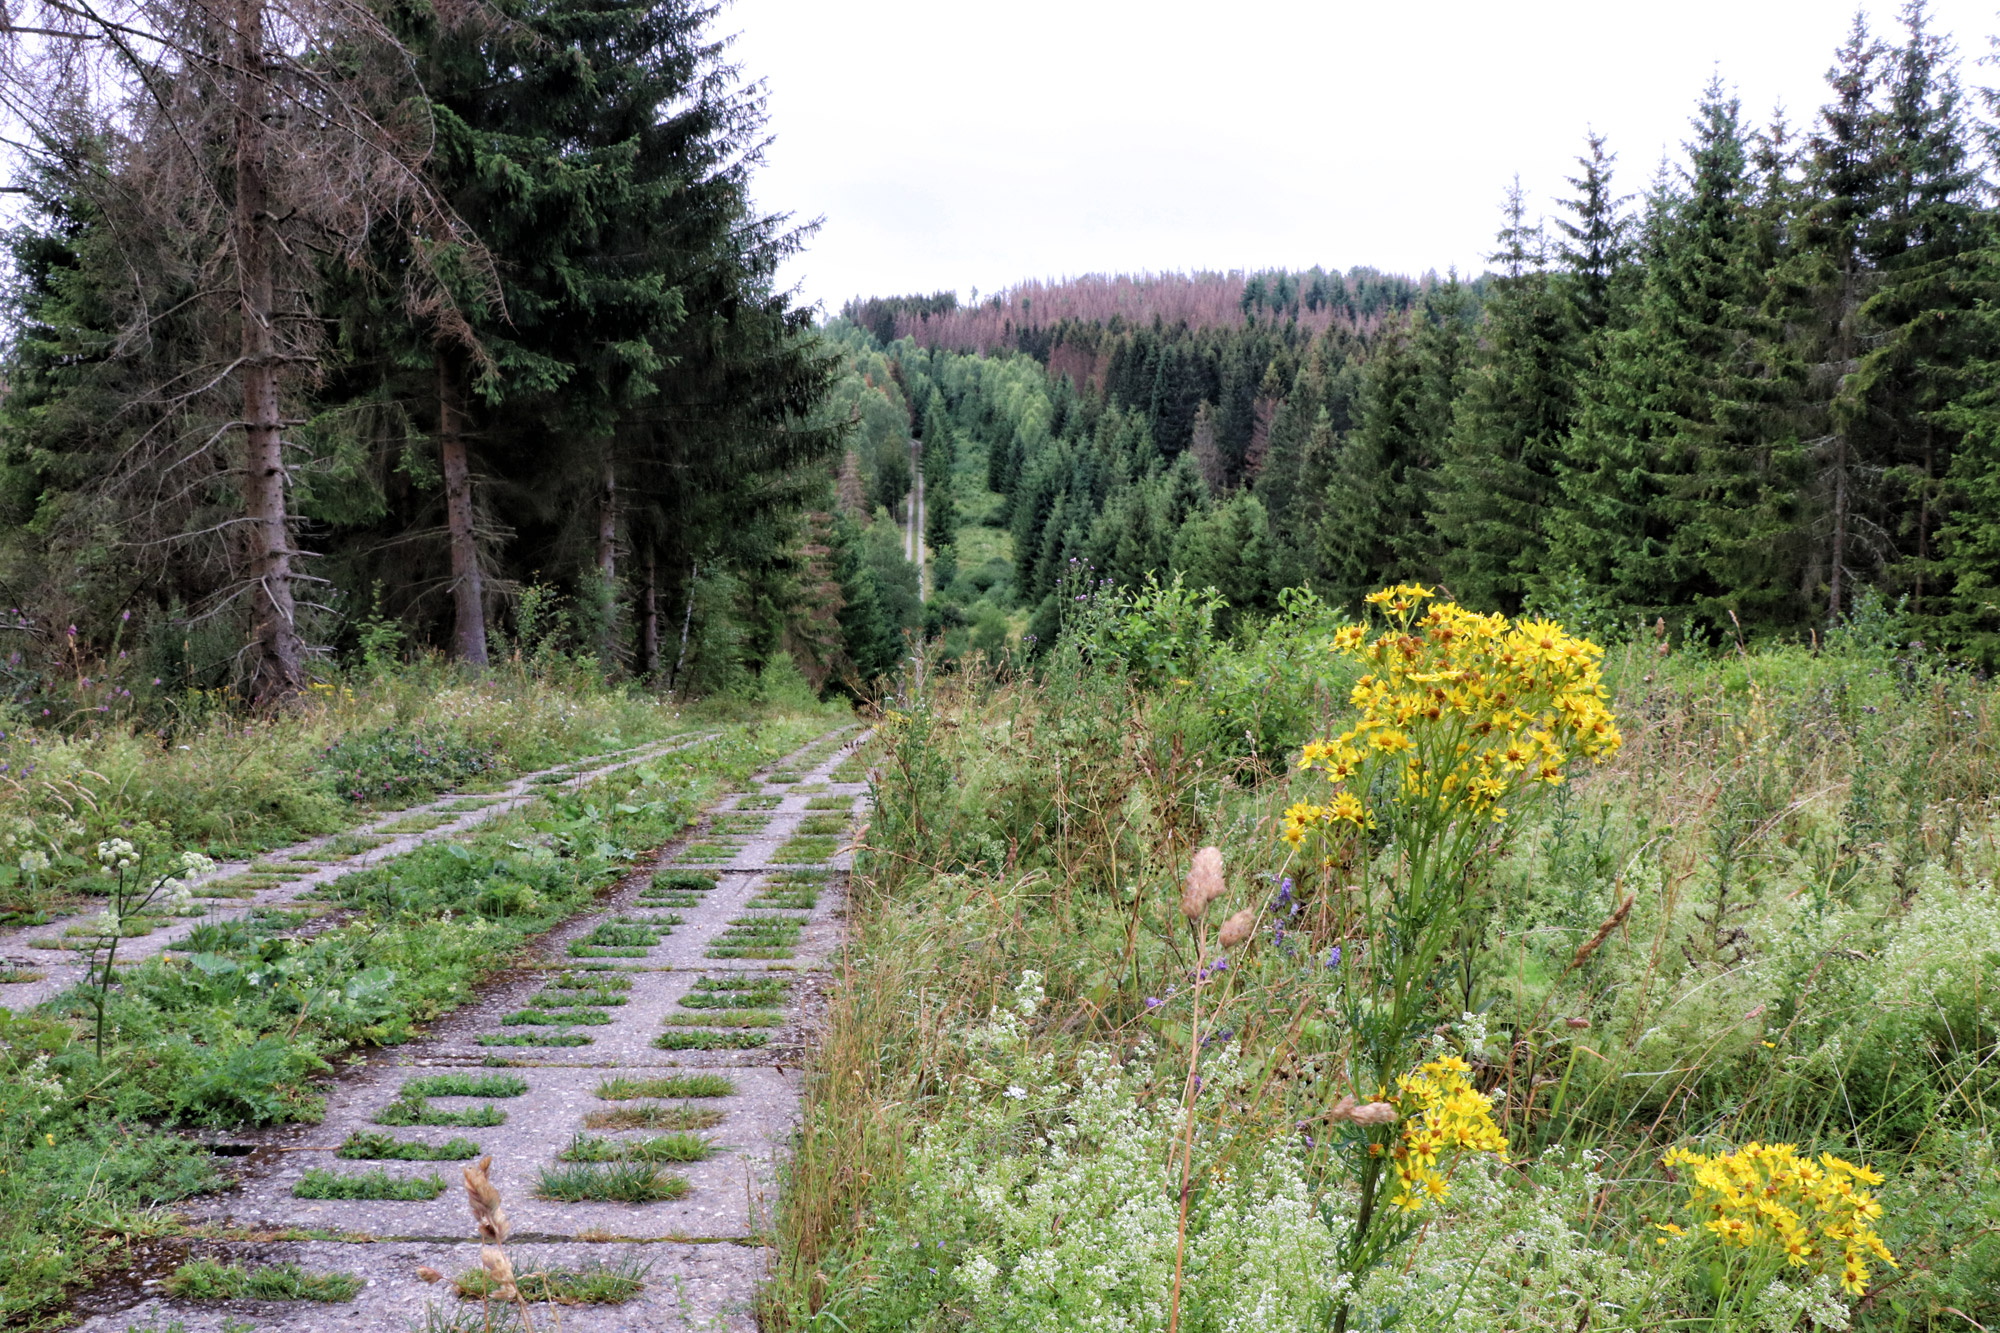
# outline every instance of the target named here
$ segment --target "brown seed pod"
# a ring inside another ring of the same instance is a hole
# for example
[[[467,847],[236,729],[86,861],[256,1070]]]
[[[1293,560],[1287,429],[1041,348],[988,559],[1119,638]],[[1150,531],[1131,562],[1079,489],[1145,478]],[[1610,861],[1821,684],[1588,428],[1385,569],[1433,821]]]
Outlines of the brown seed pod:
[[[1222,926],[1219,937],[1221,946],[1225,949],[1234,948],[1246,941],[1253,931],[1256,915],[1256,908],[1244,908],[1227,919]]]
[[[1376,1102],[1358,1105],[1352,1095],[1344,1095],[1327,1114],[1326,1118],[1333,1123],[1351,1123],[1359,1125],[1377,1125],[1394,1123],[1397,1118],[1395,1108],[1387,1102]]]
[[[1564,1020],[1565,1026],[1573,1030],[1587,1030],[1591,1025],[1588,1019],[1576,1017],[1571,1017]]]
[[[469,1207],[482,1239],[495,1244],[505,1241],[511,1229],[497,1188],[492,1185],[488,1174],[492,1159],[490,1154],[475,1164],[463,1168]]]
[[[418,1278],[427,1283],[435,1283],[441,1280],[443,1275],[440,1271],[428,1266],[421,1266],[415,1271]]]
[[[492,1245],[486,1245],[481,1248],[480,1256],[481,1266],[493,1284],[491,1295],[502,1300],[515,1300],[519,1295],[511,1262],[502,1250]]]
[[[1209,846],[1201,849],[1196,853],[1185,882],[1181,910],[1190,921],[1198,920],[1205,912],[1209,903],[1226,893],[1223,861],[1219,847]]]

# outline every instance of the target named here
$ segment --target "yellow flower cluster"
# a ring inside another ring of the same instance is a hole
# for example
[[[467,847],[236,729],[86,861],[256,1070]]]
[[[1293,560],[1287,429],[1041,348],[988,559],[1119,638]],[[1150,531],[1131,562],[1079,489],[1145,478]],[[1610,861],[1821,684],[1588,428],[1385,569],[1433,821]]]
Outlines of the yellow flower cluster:
[[[1746,1249],[1767,1247],[1784,1254],[1788,1264],[1825,1272],[1836,1254],[1842,1263],[1842,1286],[1849,1294],[1863,1294],[1869,1281],[1868,1256],[1899,1266],[1871,1225],[1884,1211],[1864,1186],[1881,1185],[1883,1177],[1870,1169],[1824,1153],[1815,1161],[1789,1144],[1765,1145],[1753,1142],[1736,1152],[1707,1156],[1677,1148],[1665,1154],[1665,1165],[1688,1167],[1692,1172],[1690,1210],[1704,1218],[1703,1227],[1725,1244]],[[1667,1224],[1659,1229],[1679,1236],[1681,1229]]]
[[[1505,1159],[1508,1143],[1492,1118],[1490,1102],[1469,1083],[1470,1066],[1456,1055],[1446,1055],[1424,1064],[1415,1073],[1398,1077],[1396,1094],[1389,1099],[1402,1119],[1402,1129],[1392,1155],[1399,1188],[1390,1202],[1406,1212],[1415,1212],[1430,1202],[1442,1202],[1448,1195],[1447,1179],[1439,1167],[1440,1154],[1448,1150],[1491,1152]]]
[[[1403,799],[1505,819],[1505,798],[1533,784],[1559,785],[1569,762],[1580,757],[1600,761],[1623,742],[1607,706],[1599,668],[1602,650],[1551,621],[1476,614],[1447,601],[1423,605],[1436,594],[1418,585],[1400,585],[1371,594],[1366,601],[1387,611],[1389,624],[1371,640],[1368,625],[1349,625],[1335,634],[1331,649],[1369,667],[1349,696],[1361,715],[1353,727],[1332,740],[1315,740],[1303,748],[1299,768],[1319,771],[1338,787],[1378,763],[1397,764]],[[1342,790],[1323,802],[1299,802],[1286,810],[1284,836],[1295,847],[1315,828],[1366,823],[1362,801]]]

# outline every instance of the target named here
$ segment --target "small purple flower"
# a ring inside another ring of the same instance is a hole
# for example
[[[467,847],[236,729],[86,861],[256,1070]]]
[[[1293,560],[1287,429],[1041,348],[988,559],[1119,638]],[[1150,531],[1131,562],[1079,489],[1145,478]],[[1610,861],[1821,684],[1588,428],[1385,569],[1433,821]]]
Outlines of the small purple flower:
[[[1333,969],[1339,966],[1342,955],[1341,947],[1337,945],[1331,948],[1325,965],[1327,969]]]
[[[1148,1010],[1162,1006],[1163,1002],[1160,998],[1148,996],[1145,1000],[1145,1005]]]

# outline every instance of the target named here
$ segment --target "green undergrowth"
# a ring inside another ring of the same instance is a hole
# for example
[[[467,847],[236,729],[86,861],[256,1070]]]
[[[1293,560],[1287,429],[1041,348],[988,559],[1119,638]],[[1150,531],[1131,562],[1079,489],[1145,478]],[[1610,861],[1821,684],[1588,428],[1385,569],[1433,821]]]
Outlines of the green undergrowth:
[[[0,1323],[53,1319],[67,1287],[87,1280],[127,1236],[144,1233],[147,1210],[221,1185],[208,1157],[161,1128],[177,1125],[235,1126],[317,1121],[323,1109],[322,1080],[351,1058],[417,1037],[426,1023],[470,1001],[489,973],[522,963],[534,938],[598,901],[646,851],[671,841],[703,806],[829,723],[832,714],[796,713],[715,724],[720,737],[510,811],[453,842],[439,842],[348,874],[315,892],[317,905],[334,913],[310,935],[292,936],[298,917],[206,923],[168,954],[124,968],[107,1001],[104,1057],[78,1038],[89,1007],[75,991],[23,1015],[0,1011]],[[202,762],[147,744],[50,738],[51,778],[97,759],[127,794],[106,803],[121,819],[211,798],[194,789],[213,778],[218,812],[236,809],[236,837],[265,844],[328,827],[260,802],[295,789],[294,775],[274,770],[291,756],[303,770],[328,733],[293,748],[288,727],[356,726],[367,692],[357,687],[355,701],[267,723],[221,725],[186,739]],[[699,709],[675,715],[648,699],[583,695],[392,682],[377,717],[444,709],[523,766],[644,740],[643,720],[658,717],[654,733],[702,725]],[[201,841],[202,819],[189,818],[169,835],[160,824],[123,831],[151,854]],[[557,1032],[480,1037],[488,1045],[582,1045],[588,1039]],[[474,1123],[423,1102],[397,1101],[408,1123]],[[338,837],[328,855],[366,840]],[[655,926],[618,925],[654,937]]]
[[[1446,1053],[1461,1059],[1508,1145],[1508,1159],[1445,1152],[1449,1183],[1405,1224],[1389,1214],[1391,1244],[1351,1288],[1333,1287],[1353,1232],[1367,1144],[1397,1141],[1339,1111],[1394,1091],[1346,1084],[1355,1028],[1380,1018],[1354,907],[1357,864],[1294,853],[1280,835],[1289,804],[1325,798],[1328,783],[1295,767],[1301,745],[1351,726],[1347,681],[1327,678],[1325,643],[1284,625],[1267,643],[1222,640],[1141,622],[1104,637],[1118,652],[1053,654],[1042,678],[934,674],[908,688],[873,760],[883,777],[849,892],[850,930],[776,1216],[777,1254],[761,1327],[891,1333],[1086,1327],[1287,1333],[1346,1328],[1446,1330],[1934,1330],[2000,1327],[2000,1030],[1992,1011],[2000,986],[2000,690],[1855,624],[1815,644],[1703,656],[1643,634],[1605,664],[1624,750],[1477,833],[1469,924],[1416,975],[1422,1021],[1405,1069]],[[1688,1204],[1692,1170],[1664,1163],[1670,1147],[1717,1155],[1758,1142],[1834,1154],[1882,1172],[1876,1227],[1901,1268],[1871,1259],[1865,1295],[1842,1292],[1838,1261],[1721,1248]],[[1227,888],[1194,928],[1181,904],[1192,854],[1220,846]],[[1249,923],[1217,971],[1219,924],[1245,910]]]

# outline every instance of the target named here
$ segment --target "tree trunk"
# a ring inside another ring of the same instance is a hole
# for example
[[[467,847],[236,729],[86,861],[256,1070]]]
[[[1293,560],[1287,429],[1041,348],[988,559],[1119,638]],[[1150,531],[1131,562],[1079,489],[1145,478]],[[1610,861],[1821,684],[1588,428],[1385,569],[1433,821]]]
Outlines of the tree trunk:
[[[641,630],[641,674],[648,680],[655,679],[659,670],[659,623],[657,593],[656,553],[649,547],[646,554]]]
[[[619,662],[617,621],[617,561],[616,542],[617,530],[616,487],[614,465],[607,448],[598,503],[597,562],[602,610],[603,660],[607,668]]]
[[[607,585],[612,584],[616,577],[616,488],[614,466],[608,455],[603,466],[603,477],[599,500],[599,516],[597,550],[597,563],[601,576]]]
[[[467,663],[483,667],[488,662],[483,605],[483,586],[474,532],[472,487],[464,435],[463,397],[449,356],[438,354],[439,441],[446,496],[457,654]]]
[[[245,445],[241,489],[245,507],[254,661],[250,681],[250,696],[259,706],[283,702],[303,685],[303,645],[296,624],[282,449],[278,357],[274,329],[275,279],[268,199],[262,0],[239,0],[237,11],[237,76],[234,113],[236,195],[231,230],[238,270]]]
[[[698,574],[698,564],[691,564],[686,606],[679,644],[679,650],[675,667],[669,682],[669,689],[675,688],[684,665],[690,633],[695,584]]]

